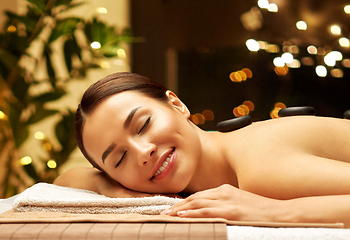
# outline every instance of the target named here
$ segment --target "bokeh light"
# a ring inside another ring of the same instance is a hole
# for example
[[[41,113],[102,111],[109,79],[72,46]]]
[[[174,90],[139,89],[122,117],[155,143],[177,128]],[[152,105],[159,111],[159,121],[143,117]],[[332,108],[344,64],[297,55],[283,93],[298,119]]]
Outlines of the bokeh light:
[[[274,3],[270,3],[268,6],[268,11],[271,12],[278,12],[278,6]]]
[[[334,35],[340,35],[341,33],[341,28],[337,25],[332,25],[330,28],[331,33]]]
[[[246,42],[246,47],[247,45],[248,50],[256,52],[257,51],[260,49],[260,45],[259,44],[256,40],[252,39],[248,39]]]
[[[17,28],[15,26],[11,25],[7,28],[7,32],[16,32],[17,30]]]
[[[344,8],[344,12],[347,14],[350,14],[350,5],[346,5]]]
[[[32,163],[32,158],[28,156],[24,156],[26,157],[22,157],[20,160],[20,163],[23,165],[28,165]]]
[[[338,78],[342,78],[343,76],[343,71],[340,69],[332,69],[330,72],[333,77]]]
[[[307,23],[304,21],[298,21],[296,24],[297,29],[300,30],[307,30]]]
[[[309,54],[316,55],[318,52],[316,47],[312,45],[311,45],[307,47],[307,50]]]
[[[35,133],[34,136],[36,139],[41,140],[45,138],[45,135],[41,132],[39,131]]]
[[[95,41],[91,43],[91,47],[94,49],[100,49],[101,48],[101,44],[99,42]]]
[[[96,10],[96,12],[103,14],[107,14],[108,12],[106,8],[102,7],[98,7]]]
[[[320,65],[315,68],[316,74],[320,77],[326,77],[327,75],[327,70],[325,66]]]
[[[210,110],[204,110],[202,113],[203,117],[204,115],[205,121],[213,121],[215,116],[214,117],[214,113]]]
[[[339,39],[339,45],[343,47],[349,47],[350,46],[350,42],[348,38],[343,37]]]
[[[49,160],[47,163],[47,167],[53,169],[57,167],[57,164],[55,160]]]

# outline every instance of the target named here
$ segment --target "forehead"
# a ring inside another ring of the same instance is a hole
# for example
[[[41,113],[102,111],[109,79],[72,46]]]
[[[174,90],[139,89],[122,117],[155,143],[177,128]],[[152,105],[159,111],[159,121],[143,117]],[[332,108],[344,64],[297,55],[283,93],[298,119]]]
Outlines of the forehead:
[[[110,144],[110,139],[117,135],[122,134],[124,122],[131,110],[136,108],[147,109],[151,108],[156,109],[164,105],[161,101],[157,100],[135,91],[126,91],[128,92],[123,92],[113,95],[100,103],[90,114],[86,116],[86,120],[82,131],[83,143],[88,153],[93,159],[100,158],[99,154],[101,150]]]

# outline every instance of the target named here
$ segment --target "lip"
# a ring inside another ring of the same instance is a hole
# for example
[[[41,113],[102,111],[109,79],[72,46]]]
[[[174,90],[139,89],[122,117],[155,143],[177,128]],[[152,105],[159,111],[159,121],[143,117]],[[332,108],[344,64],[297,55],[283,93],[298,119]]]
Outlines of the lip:
[[[163,153],[160,159],[154,167],[153,167],[152,171],[152,175],[151,180],[159,180],[165,178],[173,167],[174,166],[174,162],[176,157],[176,153],[175,148],[173,148]],[[164,171],[156,176],[154,176],[155,174],[158,170],[163,164],[166,159],[172,152],[172,154],[167,167],[163,170]]]

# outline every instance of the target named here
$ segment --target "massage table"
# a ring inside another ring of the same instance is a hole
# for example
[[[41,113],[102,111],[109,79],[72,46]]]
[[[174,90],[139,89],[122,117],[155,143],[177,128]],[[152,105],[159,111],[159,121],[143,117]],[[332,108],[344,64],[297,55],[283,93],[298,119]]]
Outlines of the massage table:
[[[59,212],[55,211],[51,212],[14,212],[13,208],[18,206],[18,199],[24,199],[25,192],[7,199],[0,199],[0,240],[9,239],[136,239],[146,240],[151,239],[217,239],[222,240],[227,239],[231,240],[244,239],[248,240],[263,239],[317,239],[324,240],[328,239],[337,240],[350,239],[350,229],[344,229],[342,224],[303,224],[257,223],[225,221],[221,219],[172,219],[165,219],[161,216],[157,215],[125,214],[96,214],[84,213],[76,214]],[[72,191],[76,191],[80,194],[80,189],[72,189]],[[104,216],[102,220],[99,216]]]

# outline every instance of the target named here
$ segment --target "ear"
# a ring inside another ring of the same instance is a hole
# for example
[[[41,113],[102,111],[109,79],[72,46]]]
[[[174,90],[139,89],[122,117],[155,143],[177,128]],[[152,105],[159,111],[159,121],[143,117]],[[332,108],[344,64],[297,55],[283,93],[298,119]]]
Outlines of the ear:
[[[175,93],[167,89],[166,94],[168,98],[168,103],[177,110],[179,111],[188,118],[190,117],[190,113],[186,105],[179,99]]]

